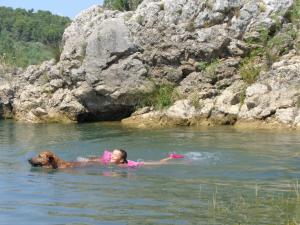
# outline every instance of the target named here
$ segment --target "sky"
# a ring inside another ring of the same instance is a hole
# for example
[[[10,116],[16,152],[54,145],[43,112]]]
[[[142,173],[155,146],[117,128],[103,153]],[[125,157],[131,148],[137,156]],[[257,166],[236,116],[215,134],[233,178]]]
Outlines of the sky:
[[[81,11],[95,4],[102,5],[103,1],[104,0],[0,0],[0,6],[5,6],[15,8],[21,8],[39,10],[46,10],[50,11],[54,14],[71,17],[70,18],[72,19]]]

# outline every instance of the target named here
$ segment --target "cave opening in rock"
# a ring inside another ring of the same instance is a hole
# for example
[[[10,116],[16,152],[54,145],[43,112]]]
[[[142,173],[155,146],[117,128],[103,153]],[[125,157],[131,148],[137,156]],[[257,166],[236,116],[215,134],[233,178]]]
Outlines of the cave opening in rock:
[[[115,110],[106,111],[96,112],[88,112],[80,114],[77,117],[77,121],[80,123],[92,122],[107,121],[119,121],[130,116],[133,112],[134,111],[134,107],[122,107],[121,109]]]

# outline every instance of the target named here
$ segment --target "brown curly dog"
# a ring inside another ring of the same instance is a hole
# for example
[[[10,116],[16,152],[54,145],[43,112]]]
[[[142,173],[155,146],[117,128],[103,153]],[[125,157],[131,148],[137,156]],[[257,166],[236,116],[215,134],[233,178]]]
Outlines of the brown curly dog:
[[[29,163],[34,167],[39,167],[55,169],[73,168],[76,167],[83,167],[95,165],[100,163],[99,161],[91,162],[71,162],[65,161],[57,156],[57,155],[50,151],[46,151],[42,152],[36,156],[28,160]]]

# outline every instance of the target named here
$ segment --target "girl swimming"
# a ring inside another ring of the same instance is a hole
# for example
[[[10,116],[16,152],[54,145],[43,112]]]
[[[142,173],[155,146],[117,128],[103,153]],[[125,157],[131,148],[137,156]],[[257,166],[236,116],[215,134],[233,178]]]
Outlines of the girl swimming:
[[[138,167],[146,165],[160,165],[165,164],[170,160],[176,158],[183,158],[183,156],[178,154],[170,154],[169,157],[162,159],[158,161],[137,162],[131,160],[127,160],[127,152],[123,149],[114,149],[111,153],[107,150],[104,151],[103,155],[99,158],[100,157],[89,158],[89,161],[99,161],[103,163],[104,164],[113,164],[117,165],[121,167]]]

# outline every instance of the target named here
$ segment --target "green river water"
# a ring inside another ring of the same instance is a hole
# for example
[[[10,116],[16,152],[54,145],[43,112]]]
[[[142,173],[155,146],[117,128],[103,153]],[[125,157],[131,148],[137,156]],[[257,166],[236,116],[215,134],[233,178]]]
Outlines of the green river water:
[[[118,123],[63,124],[34,125],[9,121],[0,121],[0,225],[48,225],[70,224],[74,225],[101,224],[105,225],[140,224],[271,224],[295,225],[300,223],[300,133],[289,131],[253,131],[238,130],[228,127],[198,129],[190,128],[179,128],[152,130],[141,130],[123,127]],[[113,167],[98,167],[62,170],[47,170],[39,168],[31,168],[26,159],[46,149],[52,150],[63,159],[72,161],[81,156],[100,155],[104,149],[113,149],[122,147],[128,151],[129,159],[136,160],[157,160],[165,157],[172,152],[184,154],[186,159],[177,159],[168,165],[130,169],[121,169]]]

